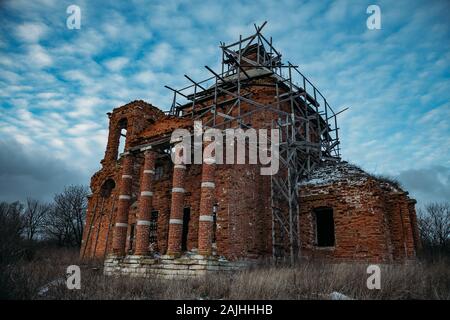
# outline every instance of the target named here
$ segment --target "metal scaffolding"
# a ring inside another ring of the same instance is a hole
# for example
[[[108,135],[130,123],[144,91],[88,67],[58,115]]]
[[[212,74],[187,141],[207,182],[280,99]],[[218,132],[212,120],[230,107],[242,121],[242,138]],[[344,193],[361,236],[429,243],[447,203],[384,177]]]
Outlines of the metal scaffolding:
[[[178,117],[190,117],[194,120],[202,119],[204,127],[224,129],[229,128],[250,128],[248,119],[262,111],[274,113],[271,128],[279,130],[280,136],[280,169],[276,175],[271,176],[272,238],[272,248],[273,258],[277,260],[289,257],[292,263],[300,256],[298,181],[309,176],[311,171],[323,161],[340,161],[340,152],[337,116],[342,111],[335,113],[319,90],[301,73],[296,65],[283,63],[281,55],[272,44],[272,38],[267,39],[261,32],[267,22],[260,26],[255,26],[255,33],[231,44],[220,43],[222,54],[221,72],[216,72],[206,65],[205,67],[213,76],[201,81],[196,81],[185,75],[190,84],[184,88],[176,89],[165,86],[173,92],[173,99],[169,114]],[[258,86],[266,86],[276,91],[272,102],[260,102],[251,90]],[[270,79],[270,83],[261,84],[260,79]]]

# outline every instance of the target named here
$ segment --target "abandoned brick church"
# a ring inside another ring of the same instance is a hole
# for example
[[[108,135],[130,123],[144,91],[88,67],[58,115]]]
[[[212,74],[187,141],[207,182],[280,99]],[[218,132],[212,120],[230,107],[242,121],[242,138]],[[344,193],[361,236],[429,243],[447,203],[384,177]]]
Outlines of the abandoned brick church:
[[[222,57],[221,71],[205,67],[212,77],[199,82],[186,75],[187,86],[180,89],[167,88],[173,93],[173,104],[168,112],[143,101],[134,101],[115,109],[109,114],[109,137],[101,169],[91,179],[91,190],[81,252],[83,258],[102,258],[105,262],[105,274],[184,276],[203,274],[211,270],[233,270],[253,262],[268,259],[327,259],[331,261],[394,262],[414,258],[420,243],[417,226],[414,200],[394,182],[372,176],[355,166],[341,160],[337,114],[317,88],[292,64],[283,62],[280,54],[262,33],[263,24],[254,34],[229,45],[221,43]],[[279,133],[279,171],[273,175],[260,175],[261,164],[221,164],[213,159],[204,159],[201,164],[173,164],[171,157],[179,140],[172,138],[172,131],[181,128],[194,132],[194,121],[201,121],[203,128],[215,128],[223,131],[230,128],[276,129]]]

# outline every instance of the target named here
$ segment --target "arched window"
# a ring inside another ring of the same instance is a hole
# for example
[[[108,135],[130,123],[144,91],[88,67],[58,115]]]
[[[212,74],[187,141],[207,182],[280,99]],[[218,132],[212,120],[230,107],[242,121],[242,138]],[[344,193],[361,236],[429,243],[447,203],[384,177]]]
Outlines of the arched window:
[[[127,119],[124,118],[119,121],[119,136],[118,153],[118,157],[120,157],[120,154],[124,152],[125,150],[126,141],[127,127]]]
[[[101,188],[100,193],[103,198],[107,198],[111,195],[112,191],[115,187],[115,183],[113,179],[108,179],[102,184]]]

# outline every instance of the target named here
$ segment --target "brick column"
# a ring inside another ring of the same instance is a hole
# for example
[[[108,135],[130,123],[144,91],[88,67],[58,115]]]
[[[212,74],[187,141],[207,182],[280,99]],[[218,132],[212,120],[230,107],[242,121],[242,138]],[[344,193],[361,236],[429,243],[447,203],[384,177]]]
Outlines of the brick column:
[[[122,154],[122,174],[121,178],[119,200],[118,205],[118,209],[115,224],[113,238],[113,254],[119,256],[124,256],[125,254],[126,237],[128,226],[128,218],[129,208],[131,200],[132,182],[133,160],[131,155],[128,151]]]
[[[151,150],[151,146],[140,149],[144,152],[144,165],[140,188],[141,191],[140,195],[138,219],[136,225],[136,246],[135,255],[147,255],[148,253],[149,242],[150,222],[152,206],[152,200],[153,196],[152,189],[152,184],[155,166],[155,162],[156,156],[155,152]]]
[[[172,196],[171,205],[171,210],[169,224],[168,245],[167,254],[177,257],[181,254],[182,231],[183,227],[183,220],[184,198],[185,189],[184,189],[186,170],[186,166],[183,164],[175,164],[173,171]]]
[[[212,255],[212,241],[214,217],[213,216],[213,210],[215,194],[215,159],[211,158],[205,158],[202,167],[202,174],[201,193],[199,222],[198,239],[198,250],[200,255]]]

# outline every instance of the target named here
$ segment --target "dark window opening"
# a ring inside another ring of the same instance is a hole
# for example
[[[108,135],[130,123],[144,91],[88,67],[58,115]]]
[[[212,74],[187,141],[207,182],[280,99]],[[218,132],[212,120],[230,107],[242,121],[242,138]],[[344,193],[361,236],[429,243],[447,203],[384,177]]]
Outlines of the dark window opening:
[[[190,215],[190,208],[188,207],[183,209],[183,220],[182,233],[182,237],[181,250],[183,251],[187,251],[187,244],[189,227]]]
[[[151,212],[150,222],[149,231],[149,241],[152,247],[153,247],[156,245],[157,241],[157,225],[159,212],[155,210]]]
[[[160,180],[162,178],[163,174],[163,167],[161,166],[156,166],[155,170],[154,179],[155,180]]]
[[[213,209],[213,226],[212,239],[212,243],[216,243],[216,239],[217,225],[217,214],[218,204],[214,204]]]
[[[135,224],[131,224],[130,227],[129,245],[129,253],[130,253],[134,252],[135,246]]]
[[[335,236],[334,223],[333,212],[332,208],[319,208],[314,210],[316,226],[316,239],[318,247],[333,247],[335,244]]]
[[[111,195],[112,191],[115,187],[115,183],[113,179],[108,179],[102,184],[101,188],[100,193],[103,198],[107,198]]]

